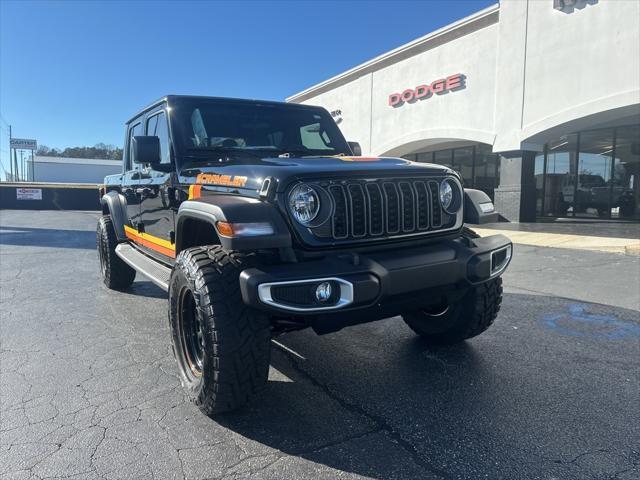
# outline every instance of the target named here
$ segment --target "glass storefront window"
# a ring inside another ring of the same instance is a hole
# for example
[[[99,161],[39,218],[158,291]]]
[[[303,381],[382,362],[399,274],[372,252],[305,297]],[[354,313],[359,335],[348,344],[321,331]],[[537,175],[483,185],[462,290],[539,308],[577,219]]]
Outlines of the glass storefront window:
[[[473,184],[473,147],[466,147],[464,148],[460,148],[454,149],[453,168],[461,174],[464,186],[470,188]]]
[[[544,152],[536,155],[534,169],[537,215],[554,217],[607,218],[626,220],[640,220],[640,124],[628,126],[590,130],[565,135],[546,144]],[[494,200],[494,190],[500,184],[500,156],[492,152],[492,147],[483,143],[473,146],[404,155],[407,159],[444,165],[457,170],[463,178],[465,187],[482,190]]]
[[[559,140],[549,143],[547,147],[547,154],[544,185],[544,215],[557,216],[565,216],[573,212],[573,201],[575,194],[575,180],[577,144],[577,134],[564,135]]]
[[[422,153],[418,153],[417,156],[417,161],[427,163],[433,163],[433,152],[424,152]]]
[[[545,153],[540,154],[536,155],[535,160],[534,169],[534,173],[536,189],[536,214],[541,215],[543,211],[544,187],[544,167]]]
[[[494,201],[494,189],[498,187],[500,178],[500,163],[499,156],[491,151],[491,146],[482,144],[475,146],[475,163],[473,184],[473,188],[484,191]]]
[[[402,158],[412,161],[427,163],[433,163],[433,152],[422,152],[418,153],[415,153],[403,155]]]
[[[434,163],[445,166],[452,167],[452,149],[437,151],[434,154]]]
[[[538,213],[546,216],[627,219],[640,219],[640,124],[621,127],[585,131],[564,136],[546,145],[545,155],[536,156],[535,167]]]
[[[493,201],[494,195],[494,190],[499,184],[499,155],[492,153],[490,145],[478,144],[474,146],[462,147],[431,152],[423,152],[408,154],[402,157],[411,160],[421,162],[433,163],[446,166],[455,170],[461,174],[465,187],[483,190]]]
[[[615,156],[613,169],[611,207],[611,218],[630,219],[640,219],[640,124],[616,129],[615,148]]]

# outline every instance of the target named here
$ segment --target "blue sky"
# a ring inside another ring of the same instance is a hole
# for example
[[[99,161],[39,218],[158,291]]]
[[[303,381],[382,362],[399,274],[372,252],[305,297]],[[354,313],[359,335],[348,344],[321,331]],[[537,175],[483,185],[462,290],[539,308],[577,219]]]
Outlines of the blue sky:
[[[123,138],[123,123],[140,107],[165,94],[174,93],[258,98],[279,100],[409,41],[495,3],[483,0],[449,1],[320,1],[196,2],[54,1],[0,0],[0,157],[8,170],[8,123],[12,124],[14,137],[33,138],[50,147],[89,146],[102,142],[120,146]]]

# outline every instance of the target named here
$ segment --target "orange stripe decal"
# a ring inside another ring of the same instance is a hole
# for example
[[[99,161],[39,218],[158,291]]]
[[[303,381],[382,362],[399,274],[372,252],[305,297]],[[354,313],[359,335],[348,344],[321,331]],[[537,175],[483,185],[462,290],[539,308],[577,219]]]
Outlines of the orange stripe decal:
[[[343,161],[352,162],[371,162],[380,161],[381,159],[382,158],[376,157],[366,157],[358,156],[354,157],[350,156],[339,156],[335,158],[337,158]]]
[[[124,227],[126,236],[131,240],[153,250],[170,257],[175,257],[175,246],[168,241],[146,233],[142,233],[128,226]]]
[[[196,199],[200,198],[201,194],[202,185],[200,184],[193,184],[189,186],[189,190],[188,197],[189,200]]]

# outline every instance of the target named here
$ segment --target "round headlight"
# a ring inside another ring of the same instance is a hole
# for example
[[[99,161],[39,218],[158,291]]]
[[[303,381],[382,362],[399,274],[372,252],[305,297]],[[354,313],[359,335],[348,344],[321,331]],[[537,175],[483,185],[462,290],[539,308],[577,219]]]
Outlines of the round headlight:
[[[449,181],[443,180],[440,185],[439,190],[439,195],[441,204],[444,209],[447,210],[449,209],[453,201],[453,190],[451,185]]]
[[[299,184],[290,191],[289,198],[289,208],[294,218],[300,223],[307,226],[318,214],[320,209],[320,203],[318,194],[311,186],[304,184]]]
[[[455,214],[459,209],[461,205],[461,193],[458,187],[454,181],[450,179],[445,179],[440,183],[439,192],[439,197],[442,208],[449,214]]]

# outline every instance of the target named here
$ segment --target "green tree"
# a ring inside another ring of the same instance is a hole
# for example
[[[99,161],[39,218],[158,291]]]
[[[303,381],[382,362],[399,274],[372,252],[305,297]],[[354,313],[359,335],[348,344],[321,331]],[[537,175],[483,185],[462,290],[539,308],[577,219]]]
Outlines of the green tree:
[[[63,150],[49,147],[41,144],[35,153],[40,156],[61,157],[75,158],[96,159],[105,159],[122,160],[122,149],[110,144],[99,143],[92,147],[68,147]]]

